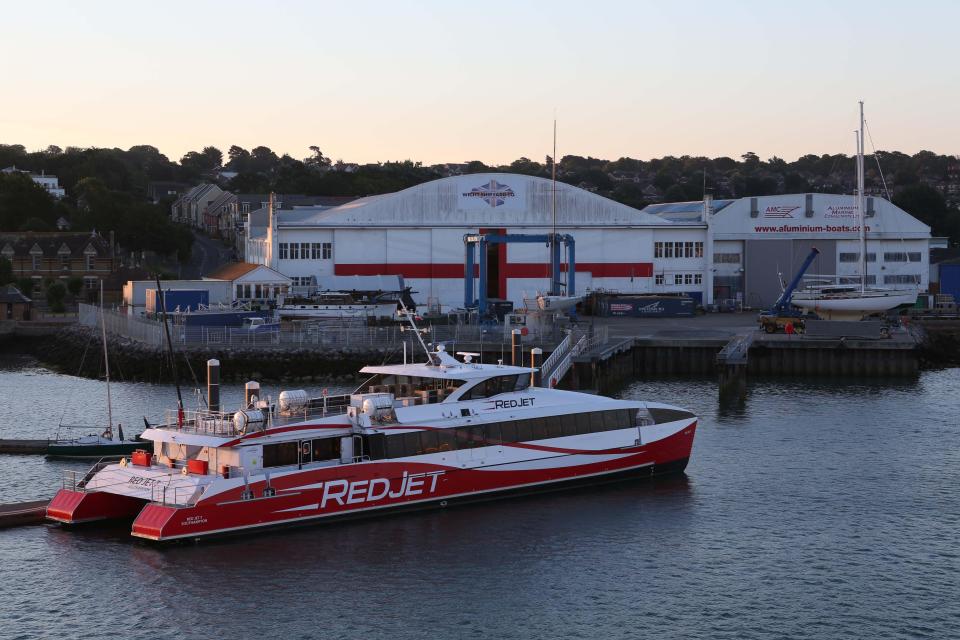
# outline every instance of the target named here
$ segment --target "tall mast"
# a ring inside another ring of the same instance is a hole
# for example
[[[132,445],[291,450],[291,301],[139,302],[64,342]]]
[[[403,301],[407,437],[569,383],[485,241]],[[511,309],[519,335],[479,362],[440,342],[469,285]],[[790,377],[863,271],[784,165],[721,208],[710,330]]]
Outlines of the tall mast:
[[[857,182],[856,201],[857,217],[859,224],[860,257],[861,267],[861,294],[865,293],[867,278],[867,265],[865,219],[864,194],[865,185],[864,166],[864,118],[863,101],[859,101],[859,129],[857,133]]]
[[[552,174],[552,231],[555,236],[556,233],[556,225],[557,221],[556,216],[556,165],[557,125],[556,118],[554,118],[553,127],[553,139]]]
[[[553,140],[552,173],[552,229],[550,245],[551,256],[550,259],[551,266],[555,264],[556,257],[558,252],[557,237],[556,184],[556,168],[557,160],[556,156],[557,136],[557,122],[555,117],[553,123]],[[560,293],[558,284],[553,281],[556,275],[551,267],[550,285],[549,293]]]
[[[101,278],[100,285],[100,311],[103,349],[105,368],[107,402],[108,420],[108,431],[112,440],[117,440],[117,436],[114,435],[112,419],[112,407],[109,364],[107,345],[107,341],[105,325],[103,281]]]
[[[182,428],[184,421],[184,406],[177,373],[176,360],[173,349],[167,317],[165,302],[165,298],[163,294],[161,282],[159,278],[159,274],[155,274],[157,289],[157,295],[160,300],[162,314],[162,318],[167,344],[173,379],[176,387],[178,406],[178,428]]]

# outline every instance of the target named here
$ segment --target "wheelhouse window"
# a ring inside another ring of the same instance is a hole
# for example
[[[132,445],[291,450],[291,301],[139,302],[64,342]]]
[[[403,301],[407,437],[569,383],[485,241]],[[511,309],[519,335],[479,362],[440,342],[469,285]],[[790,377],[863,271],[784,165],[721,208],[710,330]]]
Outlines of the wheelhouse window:
[[[428,404],[443,401],[465,384],[464,380],[445,378],[435,378],[386,374],[376,374],[357,389],[354,393],[392,393],[397,399],[408,399],[411,403],[420,404]]]
[[[515,375],[501,376],[487,379],[478,383],[459,398],[462,400],[474,400],[492,397],[501,394],[526,389],[530,383],[530,376],[523,374],[513,374]]]

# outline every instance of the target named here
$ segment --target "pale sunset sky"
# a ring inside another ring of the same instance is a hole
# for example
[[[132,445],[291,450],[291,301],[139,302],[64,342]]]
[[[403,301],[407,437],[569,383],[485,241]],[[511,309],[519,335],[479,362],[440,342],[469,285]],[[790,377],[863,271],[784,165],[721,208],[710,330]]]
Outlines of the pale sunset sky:
[[[868,123],[878,149],[960,154],[960,38],[960,2],[751,1],[699,2],[431,2],[303,1],[27,2],[2,0],[0,142],[40,150],[48,145],[113,147],[152,144],[175,160],[193,148],[265,145],[303,159],[316,144],[331,158],[359,162],[413,159],[427,164],[473,160],[502,164],[523,156],[542,161],[550,151],[554,112],[559,120],[559,153],[607,158],[676,155],[738,156],[748,151],[792,160],[805,153],[852,153],[857,99],[866,100]]]

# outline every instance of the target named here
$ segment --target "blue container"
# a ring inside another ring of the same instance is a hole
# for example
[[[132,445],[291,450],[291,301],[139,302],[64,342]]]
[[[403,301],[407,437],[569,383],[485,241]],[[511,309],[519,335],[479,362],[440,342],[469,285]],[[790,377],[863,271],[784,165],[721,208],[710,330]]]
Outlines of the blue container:
[[[170,313],[175,311],[186,312],[194,312],[199,310],[200,305],[209,305],[209,292],[205,290],[163,290],[163,301],[166,311]],[[146,299],[146,312],[151,313],[160,313],[160,297],[155,289],[148,289]]]
[[[960,263],[953,263],[951,261],[939,264],[940,286],[940,294],[946,294],[953,295],[955,300],[960,300]]]

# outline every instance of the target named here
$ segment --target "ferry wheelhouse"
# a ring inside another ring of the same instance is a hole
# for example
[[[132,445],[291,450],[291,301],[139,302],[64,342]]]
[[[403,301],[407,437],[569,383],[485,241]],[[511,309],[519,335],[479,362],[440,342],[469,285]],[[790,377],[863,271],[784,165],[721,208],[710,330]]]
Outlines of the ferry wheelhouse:
[[[132,519],[132,536],[157,541],[192,539],[337,518],[368,516],[392,510],[440,507],[468,501],[631,477],[646,477],[684,470],[690,455],[698,418],[687,410],[660,403],[617,400],[589,394],[531,386],[532,368],[458,360],[439,347],[425,363],[364,367],[370,378],[352,395],[310,398],[305,391],[283,391],[277,401],[260,399],[249,382],[245,406],[236,412],[190,411],[180,421],[174,412],[165,425],[147,429],[142,437],[153,442],[153,449],[139,451],[117,463],[99,463],[86,473],[68,473],[47,511],[48,519],[68,524],[115,518]]]

